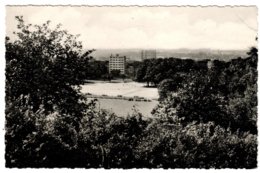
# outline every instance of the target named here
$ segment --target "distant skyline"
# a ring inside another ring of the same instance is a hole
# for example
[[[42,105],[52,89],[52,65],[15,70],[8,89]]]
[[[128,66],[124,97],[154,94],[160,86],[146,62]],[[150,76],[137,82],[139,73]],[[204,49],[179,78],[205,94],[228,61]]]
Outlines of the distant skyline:
[[[208,49],[231,50],[244,50],[256,45],[255,39],[257,35],[257,8],[252,6],[248,7],[241,7],[237,6],[233,7],[172,7],[100,7],[78,6],[6,6],[6,30],[7,36],[13,38],[12,33],[16,28],[17,23],[13,17],[23,15],[26,23],[41,24],[49,19],[53,25],[62,24],[62,28],[67,30],[72,34],[80,34],[79,41],[82,41],[84,49],[177,49]]]

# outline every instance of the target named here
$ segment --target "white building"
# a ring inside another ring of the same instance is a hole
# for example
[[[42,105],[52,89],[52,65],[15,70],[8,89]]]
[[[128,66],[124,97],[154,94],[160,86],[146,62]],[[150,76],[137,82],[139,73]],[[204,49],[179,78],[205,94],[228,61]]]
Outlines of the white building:
[[[126,56],[119,56],[117,53],[116,56],[111,55],[109,59],[109,73],[113,70],[120,70],[120,72],[121,74],[125,74],[126,60]]]

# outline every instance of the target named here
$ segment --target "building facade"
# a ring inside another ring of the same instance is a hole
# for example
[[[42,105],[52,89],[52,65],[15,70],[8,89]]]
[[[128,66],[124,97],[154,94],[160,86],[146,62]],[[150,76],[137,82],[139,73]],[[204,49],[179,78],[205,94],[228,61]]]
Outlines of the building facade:
[[[126,64],[126,56],[119,56],[117,53],[115,56],[111,55],[109,59],[109,73],[113,70],[120,70],[120,74],[125,74]]]
[[[156,50],[142,50],[141,53],[141,59],[143,60],[147,59],[151,59],[156,58]]]

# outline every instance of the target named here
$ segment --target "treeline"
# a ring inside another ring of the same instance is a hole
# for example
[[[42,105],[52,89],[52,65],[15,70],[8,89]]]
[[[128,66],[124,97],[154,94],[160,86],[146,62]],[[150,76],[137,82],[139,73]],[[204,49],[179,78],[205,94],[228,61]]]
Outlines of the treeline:
[[[120,71],[118,70],[113,70],[110,74],[109,71],[109,62],[107,61],[100,61],[96,60],[92,57],[91,56],[89,60],[85,65],[86,69],[85,74],[85,80],[104,80],[111,81],[111,80],[122,76],[120,76]]]
[[[93,57],[89,56],[89,60],[85,65],[86,69],[85,74],[85,79],[88,80],[88,79],[93,80],[107,80],[109,81],[113,79],[119,78],[123,79],[128,78],[134,79],[136,74],[136,70],[138,69],[141,62],[135,61],[130,61],[126,62],[125,73],[126,74],[122,74],[121,75],[120,70],[112,70],[109,74],[109,61],[103,61],[95,60]]]
[[[145,59],[139,67],[136,74],[135,80],[138,82],[147,82],[148,87],[150,85],[157,86],[162,80],[167,79],[175,79],[176,75],[176,74],[185,73],[183,74],[191,73],[194,71],[199,71],[197,70],[203,71],[207,71],[208,68],[207,65],[209,61],[210,60],[195,61],[191,59],[168,58],[167,58],[160,58],[156,59]]]
[[[257,163],[257,139],[256,114],[257,98],[256,94],[257,78],[257,48],[251,48],[247,59],[236,59],[229,62],[214,61],[210,69],[206,65],[187,68],[183,60],[173,59],[179,62],[179,71],[173,67],[167,67],[160,69],[162,74],[169,74],[155,81],[148,81],[158,85],[161,98],[160,103],[152,112],[153,118],[144,119],[137,110],[132,114],[123,118],[104,110],[97,110],[95,101],[88,101],[80,92],[80,86],[85,80],[87,67],[82,65],[90,61],[89,52],[83,53],[81,43],[73,36],[58,27],[53,30],[49,30],[49,22],[39,26],[26,25],[21,17],[17,17],[18,27],[17,40],[13,42],[6,38],[6,125],[5,130],[6,154],[6,167],[49,167],[65,167],[72,168],[76,167],[91,168],[255,168]],[[158,60],[149,60],[155,67]],[[175,78],[180,78],[177,88]],[[192,60],[187,60],[190,64],[197,63]],[[172,68],[172,73],[168,72]]]
[[[87,69],[86,78],[86,79],[97,80],[105,80],[107,79],[109,74],[108,67],[108,61],[98,61],[93,58],[86,64]]]
[[[256,135],[257,131],[256,123],[257,119],[257,113],[256,109],[257,103],[257,48],[252,48],[249,53],[250,57],[244,59],[240,58],[234,59],[228,62],[216,60],[212,61],[210,66],[207,70],[203,69],[191,70],[185,73],[181,72],[177,72],[168,79],[164,79],[159,85],[158,88],[163,107],[169,103],[177,112],[176,114],[180,117],[186,119],[183,121],[189,121],[200,120],[204,122],[212,121],[225,127],[229,127],[234,130],[239,129],[245,131],[249,131]],[[168,99],[171,99],[166,103],[162,102]]]

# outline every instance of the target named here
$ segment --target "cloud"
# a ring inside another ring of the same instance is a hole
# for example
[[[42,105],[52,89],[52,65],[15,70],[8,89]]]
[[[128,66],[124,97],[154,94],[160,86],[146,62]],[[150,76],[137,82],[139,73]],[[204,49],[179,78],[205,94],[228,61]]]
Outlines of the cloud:
[[[7,7],[7,34],[15,27],[12,17],[17,14],[23,14],[29,23],[42,23],[50,19],[54,24],[62,23],[63,27],[73,34],[81,34],[80,40],[82,40],[85,48],[163,48],[167,49],[182,48],[194,48],[233,49],[246,49],[255,43],[256,32],[247,26],[257,28],[257,9],[254,7],[243,7],[225,8],[211,7],[207,8],[193,7],[164,7],[160,8],[154,7]]]

